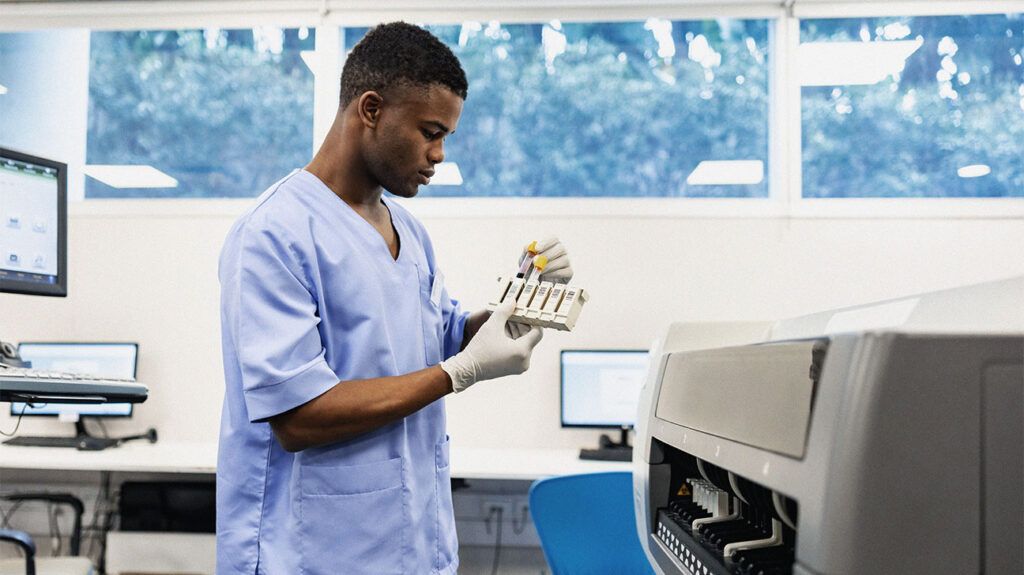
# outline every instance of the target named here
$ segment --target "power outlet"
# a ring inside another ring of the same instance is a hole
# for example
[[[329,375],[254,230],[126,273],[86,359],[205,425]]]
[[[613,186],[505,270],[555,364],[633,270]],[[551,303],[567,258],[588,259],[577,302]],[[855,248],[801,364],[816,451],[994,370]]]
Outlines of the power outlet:
[[[481,510],[482,516],[485,518],[491,517],[496,509],[500,509],[501,513],[502,521],[508,521],[513,516],[516,509],[514,503],[511,499],[495,498],[482,499]]]
[[[519,501],[515,507],[515,516],[526,521],[532,521],[532,518],[529,513],[529,505],[526,499]]]

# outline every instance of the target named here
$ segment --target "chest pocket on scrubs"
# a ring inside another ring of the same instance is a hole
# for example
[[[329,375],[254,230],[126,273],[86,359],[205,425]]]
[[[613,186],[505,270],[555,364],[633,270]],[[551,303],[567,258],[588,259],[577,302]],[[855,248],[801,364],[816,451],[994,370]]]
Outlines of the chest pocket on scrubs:
[[[442,360],[442,343],[443,320],[439,298],[442,285],[435,285],[436,280],[439,284],[443,280],[431,273],[428,268],[421,264],[417,264],[417,273],[419,278],[423,336],[426,365],[429,366],[439,364]],[[434,290],[438,290],[437,297],[432,298]]]
[[[404,500],[403,461],[401,457],[383,461],[345,466],[301,465],[299,469],[300,496],[299,507],[299,535],[302,557],[302,573],[307,575],[366,574],[403,574],[408,572],[401,563],[408,543],[406,507]]]

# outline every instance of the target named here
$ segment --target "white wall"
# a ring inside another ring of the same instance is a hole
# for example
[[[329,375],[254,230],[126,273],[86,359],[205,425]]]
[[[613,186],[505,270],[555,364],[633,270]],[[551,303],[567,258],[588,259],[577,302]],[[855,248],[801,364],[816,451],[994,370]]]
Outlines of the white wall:
[[[540,218],[424,218],[433,238],[449,288],[471,310],[485,305],[497,274],[508,271],[525,241],[556,232],[571,250],[577,283],[593,293],[573,334],[549,332],[535,354],[531,370],[524,376],[479,384],[464,395],[449,398],[450,433],[457,445],[494,446],[578,447],[596,442],[596,430],[560,430],[558,410],[558,350],[564,347],[644,347],[671,321],[764,320],[936,289],[1024,274],[1024,220],[926,220],[615,218]],[[64,300],[0,294],[0,338],[12,340],[132,340],[141,342],[140,379],[151,387],[151,395],[132,420],[109,425],[113,433],[155,426],[167,440],[216,440],[223,392],[218,315],[217,255],[234,216],[127,216],[77,212],[70,223],[70,296]],[[70,428],[47,418],[26,418],[19,433],[53,433]],[[0,430],[9,431],[14,421],[0,414]]]

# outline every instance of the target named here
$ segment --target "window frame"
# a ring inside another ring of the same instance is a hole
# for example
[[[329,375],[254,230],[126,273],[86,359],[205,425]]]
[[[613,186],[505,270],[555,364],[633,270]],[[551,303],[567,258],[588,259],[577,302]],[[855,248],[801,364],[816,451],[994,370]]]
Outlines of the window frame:
[[[589,218],[632,217],[651,218],[1024,219],[1024,198],[804,198],[802,194],[801,89],[796,79],[795,60],[801,19],[882,16],[925,16],[1024,12],[1023,0],[920,0],[848,2],[829,0],[750,1],[738,0],[648,0],[628,7],[615,0],[560,0],[554,4],[539,0],[500,1],[444,0],[399,0],[382,8],[377,0],[265,0],[257,6],[241,0],[171,1],[158,2],[45,1],[22,4],[5,4],[0,33],[57,28],[86,28],[93,30],[166,29],[197,27],[307,26],[316,29],[316,78],[334,77],[342,61],[336,49],[341,27],[370,25],[396,19],[448,24],[474,19],[518,23],[557,20],[588,22],[633,21],[653,16],[674,19],[735,18],[770,18],[770,30],[768,198],[531,198],[419,198],[404,204],[418,216],[435,218],[503,218],[513,204],[518,218]],[[204,198],[162,199],[92,199],[70,203],[70,213],[77,217],[221,217],[241,214],[251,203],[251,199]],[[336,79],[314,83],[313,150],[320,145],[335,115],[338,90]]]

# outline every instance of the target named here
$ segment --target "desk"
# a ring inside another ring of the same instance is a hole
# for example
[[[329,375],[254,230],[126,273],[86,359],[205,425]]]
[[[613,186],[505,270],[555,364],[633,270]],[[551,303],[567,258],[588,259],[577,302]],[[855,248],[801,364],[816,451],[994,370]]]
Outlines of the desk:
[[[65,448],[10,446],[0,444],[0,469],[85,471],[139,473],[202,474],[216,474],[217,444],[204,442],[174,442],[160,441],[154,444],[135,442],[100,451],[81,451]],[[453,446],[451,450],[451,477],[468,479],[532,480],[549,476],[591,472],[632,470],[629,462],[589,461],[579,460],[577,449],[479,448]]]
[[[581,473],[612,471],[631,471],[632,463],[625,462],[579,460],[579,449],[486,448],[460,448],[452,445],[450,456],[451,477],[470,479],[499,479],[532,480],[544,477]]]
[[[37,471],[47,472],[43,481],[61,482],[66,477],[52,471],[100,473],[100,493],[104,500],[111,502],[111,476],[115,474],[172,474],[183,479],[185,474],[211,476],[216,473],[217,457],[217,444],[210,442],[178,442],[160,441],[154,444],[139,441],[100,451],[81,451],[65,448],[32,447],[0,445],[0,484],[6,471],[20,470],[31,476],[41,475]],[[473,480],[505,480],[530,481],[547,476],[604,471],[629,471],[632,465],[627,462],[585,461],[579,459],[577,449],[479,448],[453,446],[450,457],[452,477]],[[127,568],[123,565],[140,565],[138,535],[153,537],[149,534],[120,533],[111,543],[112,554],[107,565],[105,530],[98,563],[116,573]],[[472,544],[489,544],[492,536],[483,532],[482,522],[470,523],[460,530],[460,537]],[[192,537],[186,545],[194,557],[208,557],[212,563],[213,536]],[[172,549],[177,549],[177,539],[161,540]],[[529,541],[531,531],[521,537],[523,541]]]
[[[152,444],[141,441],[133,441],[118,447],[97,451],[81,451],[69,448],[11,446],[0,444],[0,469],[83,471],[114,472],[215,474],[216,470],[217,444],[202,442],[166,442],[162,441]]]

